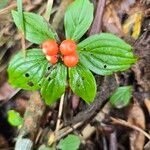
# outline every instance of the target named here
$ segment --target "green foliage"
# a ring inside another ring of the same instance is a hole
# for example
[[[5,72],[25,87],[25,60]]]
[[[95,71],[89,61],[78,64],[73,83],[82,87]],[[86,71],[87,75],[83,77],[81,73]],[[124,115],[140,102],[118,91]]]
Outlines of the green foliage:
[[[93,18],[93,10],[94,12],[93,4],[88,0],[77,0],[69,6],[65,14],[64,25],[65,25],[66,39],[71,39],[77,41],[83,36],[90,26],[92,22]]]
[[[62,64],[60,63],[54,67],[49,75],[43,79],[42,84],[41,93],[43,97],[44,98],[47,105],[49,105],[53,103],[64,93],[66,88],[67,74],[67,68]]]
[[[97,74],[102,75],[109,75],[115,73],[113,72],[122,71],[128,69],[132,64],[136,62],[136,59],[132,52],[132,47],[116,36],[109,33],[103,33],[94,35],[80,42],[77,46],[77,53],[79,57],[79,62],[76,67],[68,68],[63,65],[61,60],[58,61],[58,63],[52,66],[49,63],[46,59],[41,49],[31,49],[27,51],[26,59],[24,55],[20,52],[12,58],[8,68],[9,82],[15,87],[22,88],[28,90],[35,90],[39,89],[43,98],[48,105],[53,104],[65,91],[67,87],[65,86],[70,86],[73,92],[75,93],[88,103],[90,103],[94,100],[96,93],[96,83],[91,71]],[[75,0],[68,8],[66,12],[64,21],[66,37],[73,40],[77,43],[80,39],[85,33],[91,25],[93,18],[93,4],[88,0]],[[23,14],[24,24],[26,39],[33,43],[40,44],[44,41],[50,39],[55,39],[56,35],[51,29],[48,24],[42,16],[32,13],[24,12]],[[20,4],[19,12],[15,11],[12,11],[12,15],[15,23],[18,28],[23,31],[22,21],[19,13],[22,9]],[[120,100],[117,105],[116,96],[112,96],[111,100],[117,107],[120,102],[124,105],[126,105],[129,98],[129,90],[127,90],[128,96],[124,93],[125,97],[125,101]]]
[[[47,61],[41,49],[31,49],[27,51],[26,57],[25,59],[22,52],[20,52],[13,57],[10,62],[8,69],[9,83],[15,87],[19,87],[28,90],[36,90],[40,88],[41,81],[50,66],[50,65]]]
[[[104,75],[108,75],[118,71],[122,71],[128,69],[131,65],[132,64],[136,62],[136,58],[134,56],[131,50],[132,49],[131,46],[126,43],[122,40],[114,35],[107,33],[102,33],[100,34],[91,36],[80,43],[78,45],[78,49],[80,58],[80,62],[83,64],[92,71],[97,74]]]
[[[48,25],[48,24],[42,16],[32,13],[24,12],[24,19],[25,31],[26,39],[31,42],[33,43],[40,44],[44,41],[48,39],[55,39],[55,35],[52,31]],[[22,24],[20,20],[20,16],[18,12],[13,10],[12,13],[13,18],[16,25],[20,30],[24,30],[22,28]]]
[[[77,67],[69,68],[69,81],[71,88],[73,91],[75,93],[88,103],[91,103],[95,97],[96,93],[96,84],[95,79],[91,72],[86,68],[80,65],[75,66]]]
[[[23,124],[23,119],[20,115],[19,113],[14,110],[9,110],[8,113],[8,121],[11,125],[19,127],[17,126],[19,126]]]
[[[62,150],[77,150],[78,149],[80,145],[80,141],[79,137],[71,134],[69,135],[64,139],[61,140],[58,145],[58,148]]]
[[[115,92],[114,92],[110,98],[110,101],[113,106],[117,108],[121,108],[127,106],[129,104],[132,94],[132,87],[130,86],[125,86],[117,88]]]

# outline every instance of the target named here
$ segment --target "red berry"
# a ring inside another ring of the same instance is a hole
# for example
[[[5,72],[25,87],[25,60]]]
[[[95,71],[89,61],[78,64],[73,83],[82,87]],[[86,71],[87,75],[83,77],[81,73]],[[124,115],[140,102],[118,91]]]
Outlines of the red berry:
[[[44,41],[42,45],[43,52],[47,55],[51,55],[49,56],[56,55],[58,52],[58,45],[55,40],[46,40],[48,41]]]
[[[72,40],[69,39],[65,40],[61,43],[60,48],[61,54],[66,55],[72,55],[76,53],[76,47],[77,47],[75,42]]]
[[[79,60],[77,54],[72,55],[64,56],[63,60],[65,65],[68,67],[72,67],[76,66]]]
[[[54,64],[52,65],[56,64],[58,60],[58,56],[56,55],[51,56],[47,55],[46,56],[47,60],[52,64]]]

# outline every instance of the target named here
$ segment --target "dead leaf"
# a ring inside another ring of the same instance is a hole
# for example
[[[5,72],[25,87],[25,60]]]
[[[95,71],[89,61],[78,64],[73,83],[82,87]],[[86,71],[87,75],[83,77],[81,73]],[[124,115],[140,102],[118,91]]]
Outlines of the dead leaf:
[[[140,34],[142,21],[148,9],[142,4],[141,5],[140,1],[132,0],[120,0],[115,2],[113,1],[112,1],[108,3],[108,1],[104,12],[103,21],[103,30],[111,33],[116,34],[119,36],[123,36],[130,35],[134,38],[138,38]],[[123,25],[121,24],[124,22],[125,22]]]
[[[139,12],[138,12],[130,16],[129,17],[125,22],[123,25],[123,31],[125,35],[130,35],[135,39],[137,39],[139,36],[141,31],[141,27],[143,18],[143,12],[141,11]]]
[[[120,35],[121,37],[122,33],[122,29],[121,22],[113,5],[108,5],[105,9],[103,17],[103,27],[105,31],[110,32],[114,34]]]
[[[143,111],[140,106],[136,103],[135,103],[129,111],[128,116],[128,121],[129,123],[134,125],[143,129],[145,129],[145,119]],[[141,133],[135,130],[131,132],[130,135],[129,140],[130,138],[130,149],[133,150],[143,150],[145,139],[144,135]]]

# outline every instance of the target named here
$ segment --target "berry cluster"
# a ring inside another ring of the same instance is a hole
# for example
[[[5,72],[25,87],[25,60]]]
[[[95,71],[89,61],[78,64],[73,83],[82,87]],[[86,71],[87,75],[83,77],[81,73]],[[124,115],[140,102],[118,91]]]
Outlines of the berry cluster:
[[[64,40],[60,45],[59,47],[55,40],[48,40],[44,42],[43,41],[42,47],[43,51],[45,54],[47,59],[50,63],[54,65],[55,64],[58,62],[59,57],[61,57],[62,60],[67,67],[73,67],[77,65],[78,61],[79,61],[78,56],[76,52],[76,48],[77,48],[76,44],[73,40],[67,39],[68,40]]]

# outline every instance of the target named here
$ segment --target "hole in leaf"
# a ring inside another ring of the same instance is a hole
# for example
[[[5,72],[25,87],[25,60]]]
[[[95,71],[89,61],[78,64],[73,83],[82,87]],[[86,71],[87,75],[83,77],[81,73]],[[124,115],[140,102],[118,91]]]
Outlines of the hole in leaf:
[[[49,77],[48,80],[49,81],[52,79]]]
[[[104,65],[104,68],[107,68],[107,65]]]
[[[33,85],[34,87],[34,83],[32,82],[28,82],[27,84],[32,87]]]
[[[78,82],[77,86],[79,87],[80,85]]]
[[[25,73],[25,77],[29,77],[30,76],[29,73]]]
[[[48,70],[50,70],[51,69],[50,65],[47,69]]]

